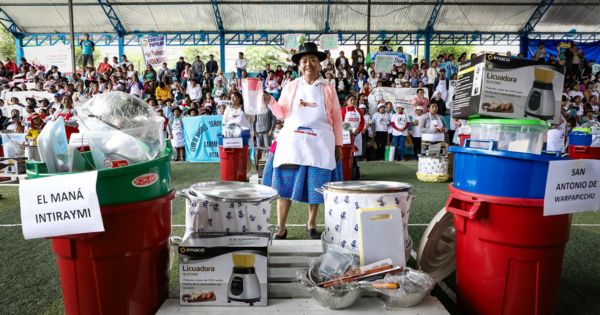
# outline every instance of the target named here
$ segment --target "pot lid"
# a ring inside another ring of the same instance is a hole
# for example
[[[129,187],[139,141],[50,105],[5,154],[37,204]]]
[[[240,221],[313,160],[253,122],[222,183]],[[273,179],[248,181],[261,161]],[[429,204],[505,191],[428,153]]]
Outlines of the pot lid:
[[[417,266],[422,270],[432,276],[436,283],[441,281],[450,275],[456,269],[455,252],[456,247],[455,238],[455,229],[453,219],[453,215],[442,208],[431,221],[425,231],[421,240],[417,255]]]
[[[367,193],[378,192],[382,193],[393,192],[400,192],[407,191],[411,193],[415,190],[413,185],[406,183],[402,182],[382,181],[339,181],[337,182],[330,182],[323,185],[323,188],[327,190],[338,191],[350,192]]]
[[[277,191],[270,187],[258,184],[243,182],[228,181],[230,182],[204,182],[193,184],[190,188],[191,191],[202,196],[218,201],[252,202],[260,202],[269,200],[277,197]]]

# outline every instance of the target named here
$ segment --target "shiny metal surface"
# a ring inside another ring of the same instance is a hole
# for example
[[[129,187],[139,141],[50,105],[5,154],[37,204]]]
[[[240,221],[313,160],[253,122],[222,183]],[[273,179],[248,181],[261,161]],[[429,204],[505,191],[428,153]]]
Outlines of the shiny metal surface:
[[[259,202],[271,200],[277,197],[277,191],[270,187],[262,185],[243,182],[237,182],[231,181],[229,182],[204,182],[193,184],[190,188],[191,192],[205,197],[210,200],[217,201],[255,202]]]
[[[330,182],[323,185],[324,190],[336,191],[353,192],[372,193],[379,192],[377,193],[400,192],[407,191],[411,193],[415,191],[414,186],[410,184],[402,182],[382,181],[340,181],[336,182]]]

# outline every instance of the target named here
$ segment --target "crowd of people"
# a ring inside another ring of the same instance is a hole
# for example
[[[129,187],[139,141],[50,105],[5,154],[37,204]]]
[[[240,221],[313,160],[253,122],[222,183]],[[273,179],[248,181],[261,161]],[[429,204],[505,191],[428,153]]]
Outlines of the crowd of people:
[[[242,79],[247,78],[249,62],[241,51],[233,70],[227,78],[212,54],[204,61],[197,55],[193,61],[181,57],[173,67],[165,63],[157,70],[148,64],[144,69],[136,69],[126,56],[105,58],[95,67],[93,61],[93,44],[81,42],[82,48],[88,47],[84,69],[67,77],[55,65],[47,69],[42,65],[31,64],[23,57],[18,65],[10,58],[0,65],[0,128],[20,132],[42,129],[45,121],[61,116],[70,122],[75,115],[74,105],[84,102],[97,94],[118,91],[129,93],[144,99],[166,119],[165,131],[175,140],[175,147],[183,147],[181,118],[188,116],[209,115],[225,115],[224,123],[238,111],[243,111]],[[376,72],[376,61],[367,65],[367,56],[359,43],[347,58],[342,50],[335,58],[330,52],[320,66],[323,80],[334,85],[340,104],[357,109],[361,121],[360,128],[354,128],[357,138],[362,138],[362,145],[356,154],[360,158],[383,159],[386,145],[394,145],[397,160],[413,158],[406,153],[406,143],[413,146],[412,155],[417,156],[420,152],[421,134],[425,132],[444,134],[448,142],[456,142],[455,131],[466,122],[450,118],[451,112],[448,96],[449,81],[456,79],[458,73],[441,68],[439,64],[451,62],[457,65],[476,55],[464,53],[457,57],[451,54],[441,54],[431,61],[415,58],[407,63],[395,64],[390,74]],[[575,127],[591,122],[598,122],[599,111],[600,72],[592,75],[593,60],[588,60],[581,50],[574,44],[565,53],[566,76],[562,103],[564,124],[553,128],[564,128],[566,132]],[[276,65],[267,64],[255,76],[262,81],[263,89],[277,100],[287,85],[302,74],[289,57]],[[408,116],[401,105],[379,100],[374,104],[368,101],[369,96],[376,87],[407,87],[418,88],[412,102],[415,116]],[[278,125],[284,123],[275,119],[267,106],[263,106],[261,114],[241,122],[246,127],[255,127],[257,146],[268,147],[272,142]],[[46,91],[54,97],[38,100],[31,98],[23,105],[18,98],[5,98],[8,92],[25,90]],[[532,58],[552,64],[559,63],[557,56],[549,55],[541,44]],[[378,51],[394,51],[387,40]],[[402,46],[394,50],[402,53]]]

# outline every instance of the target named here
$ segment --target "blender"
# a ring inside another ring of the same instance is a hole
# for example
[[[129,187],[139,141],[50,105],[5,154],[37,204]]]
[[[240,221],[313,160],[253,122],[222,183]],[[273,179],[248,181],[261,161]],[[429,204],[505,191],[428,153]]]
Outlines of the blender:
[[[236,253],[232,254],[233,266],[233,271],[229,281],[227,299],[229,304],[232,301],[248,303],[251,307],[256,302],[261,301],[261,287],[254,269],[255,258],[255,254],[243,254]]]

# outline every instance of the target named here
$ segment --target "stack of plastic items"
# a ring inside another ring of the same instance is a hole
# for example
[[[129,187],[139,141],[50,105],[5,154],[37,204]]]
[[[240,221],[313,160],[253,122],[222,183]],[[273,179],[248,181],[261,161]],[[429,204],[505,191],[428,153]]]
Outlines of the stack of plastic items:
[[[454,215],[454,223],[456,231],[456,278],[459,306],[464,314],[554,314],[565,247],[569,237],[571,215],[543,216],[544,199],[549,162],[562,159],[560,153],[543,153],[542,148],[548,125],[545,121],[534,119],[478,119],[469,121],[472,130],[471,139],[466,139],[464,146],[457,146],[449,148],[454,156],[454,182],[450,187],[450,195],[446,204],[446,210]]]
[[[600,159],[600,124],[594,123],[578,128],[574,128],[569,135],[569,142],[568,151],[570,159]]]
[[[249,154],[249,142],[251,134],[249,129],[243,129],[237,124],[233,123],[223,127],[222,133],[218,135],[218,140],[220,163],[220,172],[222,181],[247,181],[247,169]]]
[[[163,120],[155,114],[152,108],[140,99],[122,92],[113,92],[96,96],[77,108],[79,127],[82,136],[72,136],[72,144],[67,142],[64,124],[61,119],[46,125],[38,139],[41,162],[27,161],[27,178],[47,177],[76,172],[98,170],[96,189],[101,209],[105,232],[51,238],[52,246],[58,265],[66,314],[95,314],[101,309],[103,313],[120,314],[154,314],[168,295],[168,269],[169,237],[171,233],[171,202],[175,195],[171,190],[170,164],[172,149],[166,145],[163,133]],[[86,139],[87,146],[73,143],[75,139]]]
[[[444,140],[444,133],[429,133],[423,132],[422,137],[423,142],[422,147],[422,153],[419,157],[418,162],[418,169],[416,175],[418,179],[424,182],[445,182],[450,178],[449,171],[449,166],[448,145]]]

